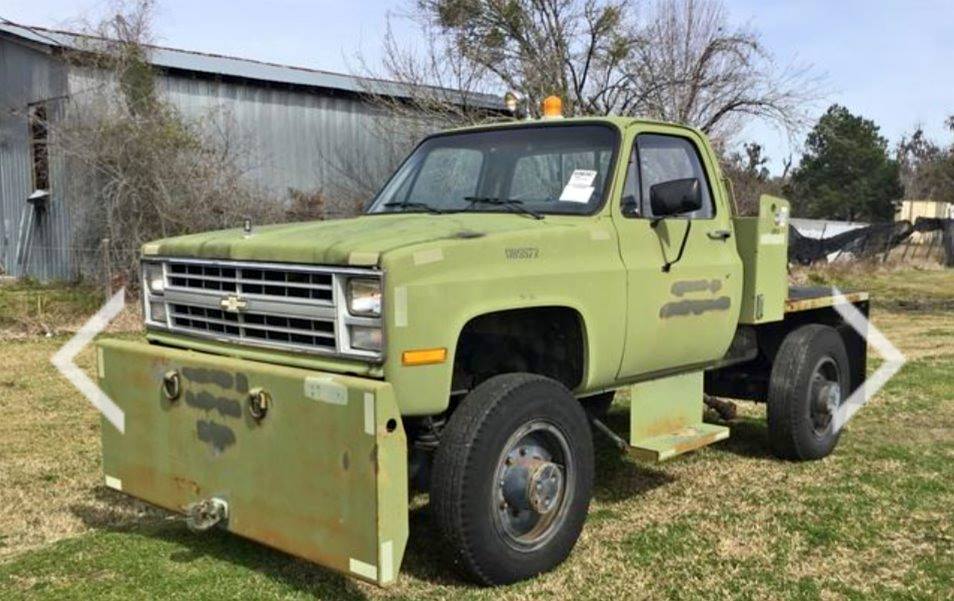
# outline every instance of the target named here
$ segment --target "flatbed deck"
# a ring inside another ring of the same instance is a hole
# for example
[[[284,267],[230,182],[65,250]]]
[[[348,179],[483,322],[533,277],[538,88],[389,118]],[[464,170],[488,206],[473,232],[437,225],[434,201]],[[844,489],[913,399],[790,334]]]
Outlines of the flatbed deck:
[[[849,292],[839,291],[832,287],[826,286],[790,286],[787,298],[785,302],[785,313],[791,313],[820,308],[833,306],[842,298],[848,302],[855,303],[869,301],[869,294],[865,292]]]

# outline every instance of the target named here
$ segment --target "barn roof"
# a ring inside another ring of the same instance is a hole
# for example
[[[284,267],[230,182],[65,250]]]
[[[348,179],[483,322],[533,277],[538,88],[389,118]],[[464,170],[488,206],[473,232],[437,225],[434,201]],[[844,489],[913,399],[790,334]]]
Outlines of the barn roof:
[[[191,51],[148,44],[150,63],[161,69],[189,72],[209,76],[224,76],[268,83],[274,83],[342,91],[357,94],[376,94],[395,97],[407,97],[411,89],[409,85],[377,78],[362,77],[322,70],[285,65],[229,56]],[[12,36],[50,48],[77,49],[89,49],[91,43],[103,39],[77,33],[18,24],[0,17],[0,35]],[[502,100],[495,96],[470,94],[470,98],[476,105],[491,109],[503,109]]]

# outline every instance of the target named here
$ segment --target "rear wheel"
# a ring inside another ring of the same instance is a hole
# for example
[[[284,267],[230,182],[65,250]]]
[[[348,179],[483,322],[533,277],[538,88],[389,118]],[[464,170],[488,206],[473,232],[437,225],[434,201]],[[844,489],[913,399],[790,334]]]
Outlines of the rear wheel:
[[[583,409],[564,386],[553,380],[532,374],[508,374],[489,379],[469,394],[455,411],[444,430],[436,455],[431,485],[431,508],[442,533],[458,554],[459,563],[472,578],[488,586],[519,581],[554,568],[568,556],[580,533],[589,505],[593,480],[593,448],[588,422]]]
[[[796,460],[820,459],[831,453],[838,441],[840,432],[834,428],[834,416],[845,400],[849,389],[847,353],[842,338],[833,327],[813,324],[800,327],[787,335],[779,349],[772,368],[769,387],[767,416],[769,440],[775,454],[781,458]]]

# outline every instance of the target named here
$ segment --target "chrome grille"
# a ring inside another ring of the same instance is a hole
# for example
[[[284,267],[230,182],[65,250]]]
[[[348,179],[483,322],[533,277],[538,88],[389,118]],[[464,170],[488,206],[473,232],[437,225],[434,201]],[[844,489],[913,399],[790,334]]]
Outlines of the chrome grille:
[[[332,274],[287,268],[272,268],[241,266],[233,267],[229,266],[176,262],[169,262],[167,277],[169,287],[199,290],[209,290],[221,292],[234,292],[238,294],[300,299],[331,303],[333,298]]]
[[[174,327],[205,333],[230,335],[241,341],[255,341],[307,346],[334,350],[336,346],[335,321],[248,313],[231,313],[223,310],[175,303],[170,306],[170,319]]]
[[[350,327],[381,327],[381,318],[351,316],[346,309],[343,291],[347,277],[380,277],[380,273],[372,270],[343,267],[337,268],[250,262],[185,259],[150,259],[145,262],[163,265],[164,292],[160,295],[144,294],[145,303],[162,303],[165,308],[165,317],[155,318],[147,310],[147,326],[228,342],[318,353],[347,355],[380,360],[381,352],[351,348]]]

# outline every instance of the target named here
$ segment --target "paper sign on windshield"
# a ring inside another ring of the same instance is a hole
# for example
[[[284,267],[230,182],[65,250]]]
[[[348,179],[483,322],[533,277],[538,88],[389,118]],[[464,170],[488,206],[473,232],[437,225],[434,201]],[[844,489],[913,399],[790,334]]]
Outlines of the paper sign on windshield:
[[[593,182],[598,172],[594,170],[588,170],[578,169],[573,171],[568,182],[562,192],[559,200],[565,202],[588,203],[594,190]]]

